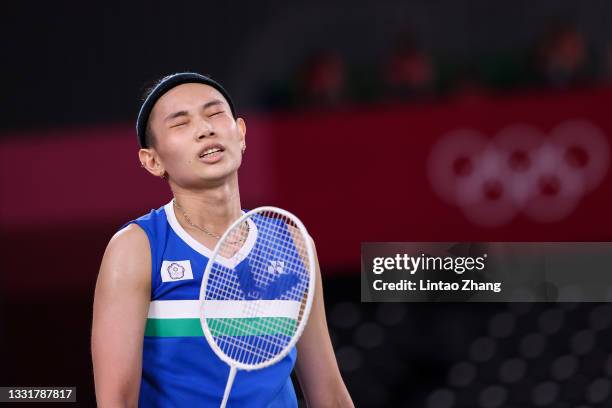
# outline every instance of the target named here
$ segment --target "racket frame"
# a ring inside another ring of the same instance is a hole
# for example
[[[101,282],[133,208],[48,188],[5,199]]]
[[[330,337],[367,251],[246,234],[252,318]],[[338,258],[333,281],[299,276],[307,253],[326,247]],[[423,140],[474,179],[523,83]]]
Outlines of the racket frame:
[[[286,356],[299,339],[307,323],[314,297],[315,292],[316,274],[316,269],[313,245],[310,236],[302,222],[293,214],[281,208],[270,206],[263,206],[250,210],[244,214],[227,228],[217,243],[205,269],[200,290],[200,321],[204,335],[208,343],[217,356],[223,361],[230,366],[232,372],[237,369],[250,371],[267,367],[276,363]],[[278,213],[294,222],[299,232],[305,241],[305,245],[308,258],[309,268],[309,280],[308,295],[302,317],[297,328],[290,341],[280,353],[271,359],[257,364],[247,364],[236,361],[227,356],[221,349],[214,340],[206,319],[204,307],[204,303],[208,281],[213,266],[220,250],[226,238],[234,228],[246,220],[257,214],[266,211],[272,211]]]

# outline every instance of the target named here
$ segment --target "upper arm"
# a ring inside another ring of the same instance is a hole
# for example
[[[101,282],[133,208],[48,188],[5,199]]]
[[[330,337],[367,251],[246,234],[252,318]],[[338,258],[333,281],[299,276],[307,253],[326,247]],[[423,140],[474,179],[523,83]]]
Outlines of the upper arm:
[[[147,236],[143,230],[135,224],[131,224],[113,236],[105,251],[97,280],[94,300],[92,338],[92,354],[97,401],[99,406],[137,406],[142,363],[142,347],[146,320],[150,299],[150,288],[151,254]]]
[[[296,364],[296,372],[308,405],[318,407],[353,407],[352,401],[341,377],[330,338],[325,315],[321,275],[315,249],[315,261],[316,281],[314,297],[309,319],[302,335],[297,344],[298,356]]]

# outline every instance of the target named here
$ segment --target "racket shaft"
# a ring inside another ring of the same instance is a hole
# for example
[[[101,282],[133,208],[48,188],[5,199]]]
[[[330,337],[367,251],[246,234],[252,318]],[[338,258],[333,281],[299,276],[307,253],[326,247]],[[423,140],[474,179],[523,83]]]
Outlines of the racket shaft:
[[[231,366],[226,385],[222,402],[220,407],[225,408],[228,400],[235,377],[237,370],[236,366]]]

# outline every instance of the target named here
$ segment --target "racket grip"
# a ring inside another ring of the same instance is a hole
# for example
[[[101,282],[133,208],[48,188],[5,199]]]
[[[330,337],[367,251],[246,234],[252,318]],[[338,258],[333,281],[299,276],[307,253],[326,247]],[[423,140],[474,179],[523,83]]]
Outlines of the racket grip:
[[[233,383],[237,370],[236,366],[231,366],[226,385],[222,402],[220,408],[225,408],[228,400],[229,396]]]

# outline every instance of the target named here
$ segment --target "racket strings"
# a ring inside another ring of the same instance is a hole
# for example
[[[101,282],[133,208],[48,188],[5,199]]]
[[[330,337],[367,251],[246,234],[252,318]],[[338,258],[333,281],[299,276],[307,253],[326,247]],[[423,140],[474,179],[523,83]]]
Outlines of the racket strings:
[[[230,259],[237,256],[239,257],[241,249],[242,249],[250,231],[250,227],[248,221],[244,220],[238,227],[233,229],[228,235],[224,242],[224,245],[220,249],[219,254],[225,258]]]
[[[228,233],[229,246],[220,248],[220,254],[236,253],[238,260],[233,269],[215,262],[211,269],[208,285],[206,289],[206,299],[244,301],[239,318],[206,319],[215,341],[228,357],[245,364],[256,364],[274,357],[280,353],[289,343],[303,316],[309,287],[309,268],[306,238],[293,221],[279,214],[271,212],[258,214],[254,219],[257,226],[257,239],[255,245],[248,254],[242,253],[244,247],[236,250],[235,242],[243,236],[245,229],[238,227]],[[290,301],[282,304],[285,309],[275,307],[274,301]],[[288,303],[296,306],[287,311]]]

